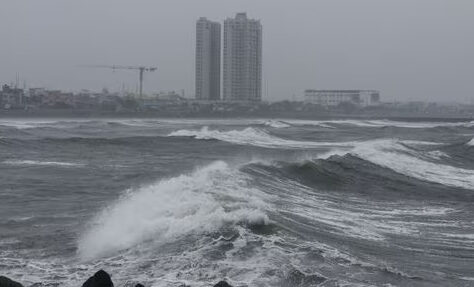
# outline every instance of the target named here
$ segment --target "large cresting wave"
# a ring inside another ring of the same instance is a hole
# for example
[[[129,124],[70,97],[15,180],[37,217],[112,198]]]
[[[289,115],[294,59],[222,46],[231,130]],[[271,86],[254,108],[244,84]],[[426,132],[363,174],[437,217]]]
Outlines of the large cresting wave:
[[[240,223],[259,224],[266,224],[268,220],[265,210],[265,201],[261,199],[263,193],[253,188],[247,186],[245,175],[221,161],[217,161],[194,172],[168,179],[131,191],[97,216],[89,230],[80,238],[78,251],[80,257],[86,260],[108,255],[116,251],[127,249],[145,241],[166,242],[193,232],[198,233],[211,232],[224,225]]]

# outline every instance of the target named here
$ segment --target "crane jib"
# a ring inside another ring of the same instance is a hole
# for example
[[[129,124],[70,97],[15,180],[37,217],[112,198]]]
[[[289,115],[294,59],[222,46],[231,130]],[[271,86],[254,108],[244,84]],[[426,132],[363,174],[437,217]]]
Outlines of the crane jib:
[[[139,95],[141,99],[143,96],[143,73],[146,72],[153,72],[157,70],[157,67],[134,66],[109,65],[88,65],[85,67],[96,68],[108,68],[113,70],[114,71],[119,69],[138,70],[139,72]]]

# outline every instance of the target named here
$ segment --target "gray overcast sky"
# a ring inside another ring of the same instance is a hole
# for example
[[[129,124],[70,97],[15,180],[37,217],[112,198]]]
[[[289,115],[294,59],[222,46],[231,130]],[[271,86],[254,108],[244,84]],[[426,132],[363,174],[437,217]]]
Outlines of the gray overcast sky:
[[[79,68],[78,65],[91,64],[147,65],[160,67],[158,71],[145,76],[145,91],[185,89],[187,96],[194,96],[194,74],[195,22],[201,15],[220,22],[238,12],[247,12],[249,17],[261,19],[263,25],[264,81],[268,83],[268,97],[264,94],[264,100],[301,98],[304,89],[380,89],[384,101],[400,100],[451,101],[474,102],[474,0],[469,0],[203,0],[0,0],[0,84],[14,81],[17,72],[28,85],[77,91],[82,88],[97,90],[106,87],[114,91],[124,86],[135,90],[137,83],[137,74],[132,71],[119,71]]]

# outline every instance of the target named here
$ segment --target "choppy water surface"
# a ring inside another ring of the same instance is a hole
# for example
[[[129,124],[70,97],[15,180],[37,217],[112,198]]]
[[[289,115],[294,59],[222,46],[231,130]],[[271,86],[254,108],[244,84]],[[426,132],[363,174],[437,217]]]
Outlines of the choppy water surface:
[[[407,122],[383,120],[346,120],[326,121],[280,120],[71,120],[36,120],[1,119],[0,124],[0,273],[28,284],[39,283],[78,286],[100,267],[108,271],[117,285],[139,281],[149,286],[207,286],[224,278],[236,286],[474,286],[474,122]]]

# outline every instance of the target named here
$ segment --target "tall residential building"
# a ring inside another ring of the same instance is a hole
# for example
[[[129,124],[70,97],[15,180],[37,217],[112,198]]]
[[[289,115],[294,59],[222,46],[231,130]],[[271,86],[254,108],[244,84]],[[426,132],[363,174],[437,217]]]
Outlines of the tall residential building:
[[[220,83],[221,61],[221,23],[210,21],[203,17],[201,17],[196,24],[196,35],[195,78],[195,87],[196,99],[201,100],[220,100]]]
[[[262,93],[262,27],[259,20],[248,19],[246,13],[238,13],[235,18],[229,18],[225,20],[224,25],[223,84],[223,96],[225,101],[260,101]]]

